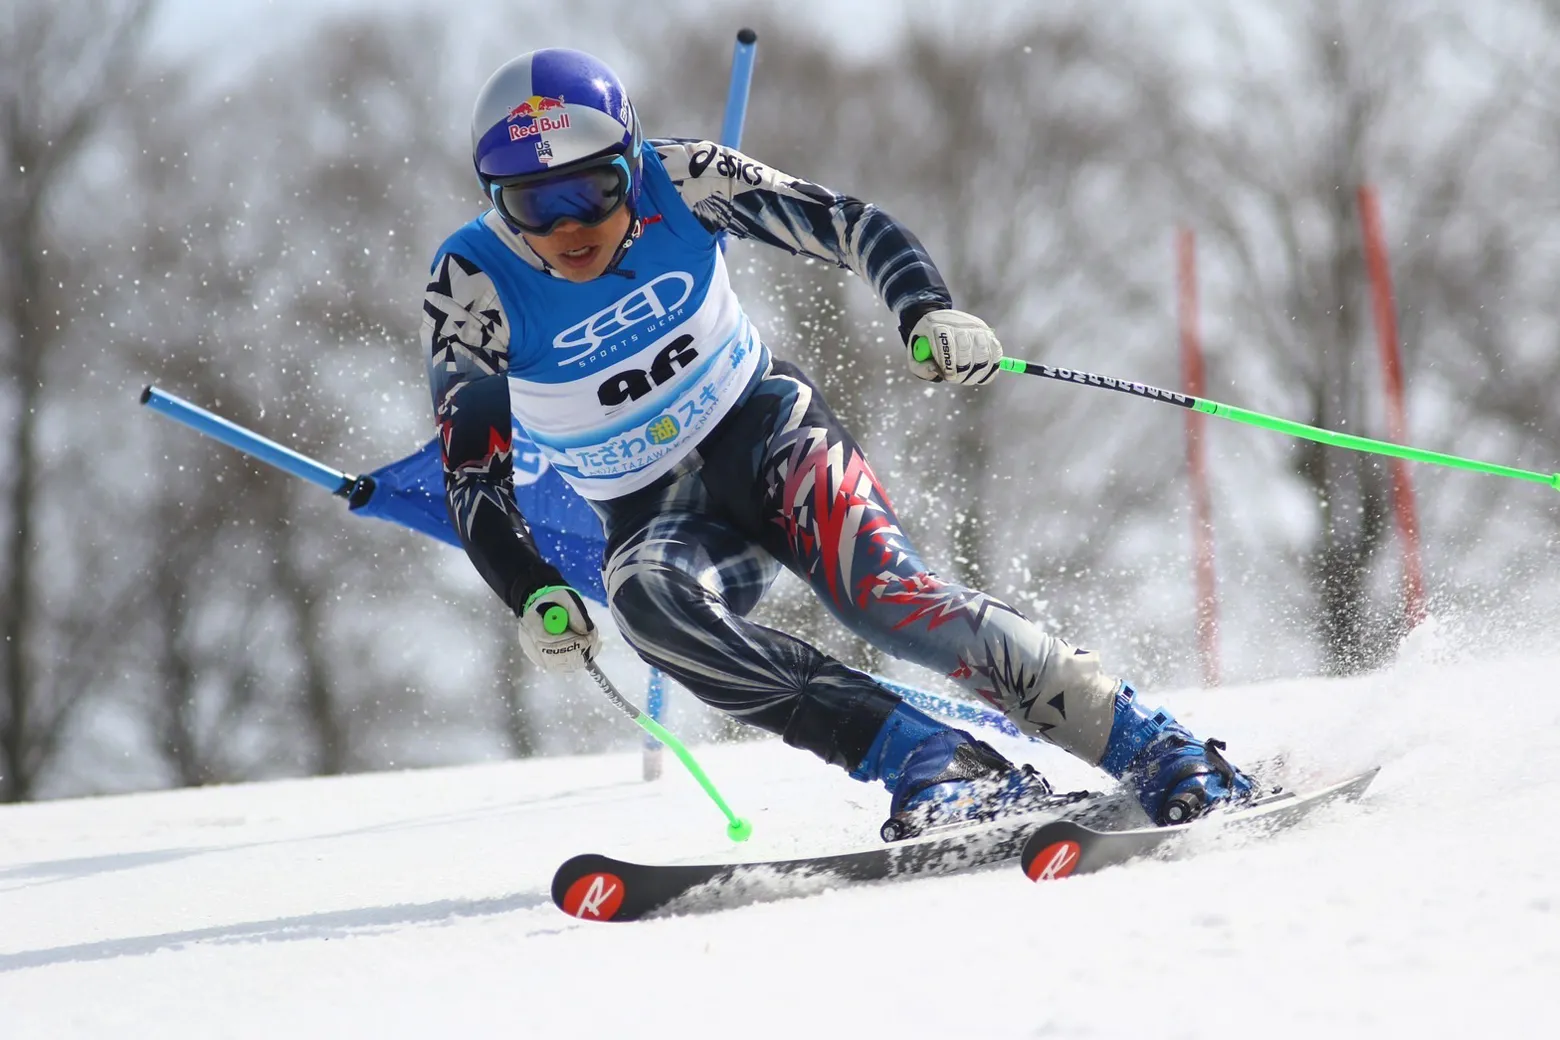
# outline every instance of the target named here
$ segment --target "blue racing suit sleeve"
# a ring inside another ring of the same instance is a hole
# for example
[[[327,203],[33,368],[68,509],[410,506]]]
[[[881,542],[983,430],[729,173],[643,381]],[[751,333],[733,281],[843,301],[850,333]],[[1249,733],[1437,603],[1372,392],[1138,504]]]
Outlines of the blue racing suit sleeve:
[[[513,497],[512,422],[508,389],[509,326],[493,282],[473,261],[448,252],[438,259],[424,297],[422,335],[433,406],[442,447],[446,503],[452,522],[469,557],[483,578],[518,616],[533,591],[564,582],[557,569],[541,558],[530,530]]]
[[[876,206],[763,165],[737,151],[706,141],[660,138],[652,143],[686,205],[708,230],[760,242],[849,269],[867,281],[898,319],[902,338],[907,342],[910,331],[923,314],[952,306],[951,293],[923,245],[910,230]]]

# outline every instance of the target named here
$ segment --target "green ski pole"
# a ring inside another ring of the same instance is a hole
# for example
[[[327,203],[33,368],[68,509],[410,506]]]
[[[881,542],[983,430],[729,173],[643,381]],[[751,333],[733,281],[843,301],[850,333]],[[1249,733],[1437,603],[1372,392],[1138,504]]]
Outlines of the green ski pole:
[[[1110,390],[1171,404],[1210,415],[1337,447],[1542,484],[1560,491],[1560,474],[1531,471],[1333,431],[1136,382],[1065,368],[1003,357],[998,366],[1006,371]],[[928,360],[931,355],[930,343],[923,337],[916,337],[913,355],[917,361]]]
[[[613,703],[634,722],[664,745],[670,748],[728,820],[727,835],[734,842],[746,841],[752,834],[752,823],[736,815],[704,771],[684,745],[658,722],[622,696],[611,681],[600,669],[594,661],[587,659],[587,672]],[[568,628],[568,612],[564,607],[555,605],[548,608],[543,617],[544,630],[553,635],[559,635]]]

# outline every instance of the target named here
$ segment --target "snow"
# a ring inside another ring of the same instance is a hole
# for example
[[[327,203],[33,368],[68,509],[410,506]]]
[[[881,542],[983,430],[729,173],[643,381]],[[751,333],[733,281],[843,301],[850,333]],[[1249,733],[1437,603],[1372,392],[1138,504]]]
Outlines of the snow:
[[[1334,778],[1379,761],[1385,768],[1361,804],[1331,808],[1294,830],[1266,839],[1212,838],[1194,855],[1034,886],[1015,867],[968,876],[838,889],[802,899],[614,926],[572,920],[550,904],[550,872],[570,854],[592,850],[652,861],[730,856],[721,816],[669,755],[663,780],[641,783],[637,755],[539,759],[461,768],[225,787],[0,807],[0,1038],[86,1037],[798,1037],[1331,1037],[1548,1036],[1549,1000],[1560,971],[1560,872],[1555,868],[1560,706],[1552,681],[1560,656],[1500,654],[1433,631],[1412,640],[1391,670],[1353,680],[1296,680],[1156,696],[1202,733],[1226,738],[1236,762],[1285,752],[1289,769]],[[756,824],[743,858],[826,851],[873,840],[887,796],[774,741],[705,747],[696,752],[727,798]],[[1037,763],[1062,787],[1099,784],[1100,775],[1048,748],[999,737],[994,742]]]

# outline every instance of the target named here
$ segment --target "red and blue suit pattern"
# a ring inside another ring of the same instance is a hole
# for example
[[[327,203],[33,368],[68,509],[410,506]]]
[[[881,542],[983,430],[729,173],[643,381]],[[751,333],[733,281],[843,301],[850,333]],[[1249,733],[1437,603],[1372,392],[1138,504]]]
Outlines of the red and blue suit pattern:
[[[1048,635],[1007,604],[976,590],[939,578],[926,568],[862,452],[801,370],[777,360],[744,403],[700,449],[696,468],[623,499],[595,503],[609,537],[606,585],[615,623],[638,653],[713,706],[848,770],[856,767],[898,699],[867,675],[845,666],[799,639],[746,619],[783,565],[809,584],[832,614],[858,636],[896,657],[926,666],[960,682],[1003,711],[1054,701],[1045,710],[1066,712],[1065,692],[1046,679],[1049,666],[1059,658],[1072,668],[1073,647]],[[1066,717],[1058,712],[1055,721],[1028,719],[1031,730],[1049,734]]]

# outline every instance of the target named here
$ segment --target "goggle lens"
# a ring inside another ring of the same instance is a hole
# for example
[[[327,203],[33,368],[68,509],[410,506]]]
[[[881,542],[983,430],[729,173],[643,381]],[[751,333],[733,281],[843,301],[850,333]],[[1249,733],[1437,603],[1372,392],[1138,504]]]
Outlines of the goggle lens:
[[[586,226],[594,226],[608,219],[626,200],[629,187],[629,172],[626,160],[620,156],[600,165],[564,172],[554,176],[541,175],[507,184],[494,182],[490,188],[495,205],[510,222],[527,232],[538,235],[549,234],[561,221],[570,220]]]

